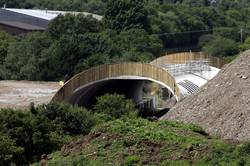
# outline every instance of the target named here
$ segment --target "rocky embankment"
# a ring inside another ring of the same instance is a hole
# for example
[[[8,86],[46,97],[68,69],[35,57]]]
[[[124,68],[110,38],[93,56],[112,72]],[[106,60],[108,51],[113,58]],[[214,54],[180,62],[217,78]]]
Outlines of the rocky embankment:
[[[208,133],[219,136],[225,139],[250,140],[250,50],[243,53],[235,60],[231,63],[225,66],[220,72],[214,79],[210,81],[197,93],[185,99],[179,103],[165,115],[160,119],[165,119],[174,120],[198,124],[205,129]]]

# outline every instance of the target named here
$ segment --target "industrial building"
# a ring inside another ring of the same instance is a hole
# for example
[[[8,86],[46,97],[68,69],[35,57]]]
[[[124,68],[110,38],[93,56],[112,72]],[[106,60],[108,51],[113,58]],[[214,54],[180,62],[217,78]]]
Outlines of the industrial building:
[[[0,11],[0,30],[6,31],[11,34],[14,35],[18,35],[29,32],[36,31],[43,31],[47,29],[48,27],[49,22],[55,18],[59,15],[64,15],[68,13],[71,14],[80,14],[91,15],[95,18],[101,21],[102,17],[103,16],[101,16],[94,14],[83,12],[60,11],[45,10],[29,9],[23,9],[5,8],[1,8]]]

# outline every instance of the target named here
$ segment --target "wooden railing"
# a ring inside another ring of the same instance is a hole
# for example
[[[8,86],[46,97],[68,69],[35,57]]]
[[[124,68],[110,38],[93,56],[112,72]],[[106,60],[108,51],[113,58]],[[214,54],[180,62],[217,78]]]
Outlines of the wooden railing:
[[[76,75],[65,84],[56,94],[53,98],[52,101],[65,101],[70,98],[77,89],[92,82],[93,82],[106,79],[112,79],[113,77],[128,76],[137,76],[151,79],[162,83],[168,87],[172,90],[177,100],[181,97],[181,95],[178,87],[175,81],[174,77],[173,77],[166,71],[161,68],[154,65],[149,64],[137,63],[123,63],[119,64],[108,64],[95,67],[88,70],[86,70]]]
[[[189,61],[191,61],[203,59],[208,59],[211,66],[221,69],[226,63],[225,60],[224,60],[220,58],[208,55],[203,54],[200,52],[183,52],[185,53],[180,53],[168,54],[164,56],[158,58],[152,61],[150,64],[154,65],[167,64],[180,64],[185,63]]]

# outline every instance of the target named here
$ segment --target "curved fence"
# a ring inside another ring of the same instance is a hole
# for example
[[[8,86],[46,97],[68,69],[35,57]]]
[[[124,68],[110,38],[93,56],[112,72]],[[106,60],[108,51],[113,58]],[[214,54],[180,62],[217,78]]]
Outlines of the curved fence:
[[[182,64],[187,62],[190,61],[206,60],[208,60],[209,64],[214,67],[221,69],[226,63],[225,60],[224,60],[220,58],[208,55],[203,54],[200,52],[182,52],[184,53],[180,53],[168,54],[164,56],[158,58],[152,61],[150,64],[160,66],[158,65],[165,64]]]
[[[162,83],[171,90],[172,90],[177,100],[181,97],[180,92],[178,87],[173,76],[171,76],[168,72],[161,68],[150,64],[136,63],[122,63],[120,64],[108,64],[95,67],[92,68],[88,70],[86,70],[76,75],[67,82],[55,95],[52,100],[53,101],[65,101],[71,97],[77,89],[92,82],[99,81],[97,80],[111,79],[115,77],[126,76],[138,76],[151,79]]]

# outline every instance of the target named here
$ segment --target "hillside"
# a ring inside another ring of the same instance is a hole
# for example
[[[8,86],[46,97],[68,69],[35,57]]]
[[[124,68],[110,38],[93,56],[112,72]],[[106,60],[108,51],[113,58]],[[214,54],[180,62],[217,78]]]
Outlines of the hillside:
[[[62,147],[61,151],[52,154],[46,159],[41,161],[41,163],[52,165],[128,165],[184,165],[227,165],[250,164],[249,155],[249,150],[250,144],[243,144],[215,139],[208,136],[204,133],[200,127],[193,125],[167,121],[153,122],[143,119],[120,119],[103,124],[93,129],[90,134]],[[39,165],[38,163],[34,165]]]
[[[206,130],[206,132],[210,133],[214,135],[218,135],[225,139],[230,139],[245,140],[250,139],[250,51],[246,51],[239,56],[236,60],[224,67],[217,76],[206,85],[197,93],[185,99],[179,103],[164,116],[160,119],[174,120],[193,123],[198,124]]]

